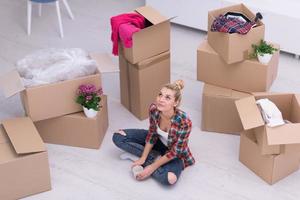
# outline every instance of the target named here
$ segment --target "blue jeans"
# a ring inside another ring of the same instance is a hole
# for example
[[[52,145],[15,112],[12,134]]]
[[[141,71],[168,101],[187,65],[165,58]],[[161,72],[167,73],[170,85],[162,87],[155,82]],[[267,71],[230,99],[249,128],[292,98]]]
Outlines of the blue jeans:
[[[138,129],[126,129],[122,130],[126,133],[126,136],[122,135],[119,133],[113,133],[113,141],[116,146],[125,151],[135,155],[141,157],[145,146],[145,142],[148,130]],[[170,185],[168,178],[168,172],[174,173],[178,179],[183,169],[183,164],[182,160],[178,158],[174,158],[174,159],[165,164],[161,166],[153,172],[151,176],[159,182],[164,185]],[[142,167],[145,167],[153,163],[158,155],[162,156],[167,152],[167,147],[158,139],[155,145],[154,145]]]

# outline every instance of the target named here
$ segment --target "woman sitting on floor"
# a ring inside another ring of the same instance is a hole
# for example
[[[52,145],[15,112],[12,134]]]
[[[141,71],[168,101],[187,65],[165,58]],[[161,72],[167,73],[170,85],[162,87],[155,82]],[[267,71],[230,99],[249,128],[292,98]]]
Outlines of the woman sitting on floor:
[[[182,80],[179,80],[174,83],[164,85],[160,91],[154,103],[150,105],[149,114],[150,125],[148,130],[138,129],[128,129],[120,130],[113,134],[113,141],[115,145],[127,152],[139,157],[138,159],[131,159],[134,161],[132,167],[136,180],[143,180],[151,175],[155,179],[164,185],[172,185],[176,183],[183,169],[186,167],[194,164],[195,160],[192,155],[188,146],[188,141],[192,126],[192,122],[183,110],[178,109],[181,99],[181,90],[183,89],[184,85]],[[137,173],[137,169],[141,169]]]

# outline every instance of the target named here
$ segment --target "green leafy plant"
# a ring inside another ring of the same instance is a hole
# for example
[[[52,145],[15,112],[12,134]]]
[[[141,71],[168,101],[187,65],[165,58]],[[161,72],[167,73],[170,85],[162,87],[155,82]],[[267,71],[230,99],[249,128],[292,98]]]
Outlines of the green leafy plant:
[[[257,55],[263,56],[265,54],[272,54],[276,51],[278,51],[278,49],[273,47],[271,44],[267,44],[267,42],[263,40],[262,39],[258,45],[254,44],[252,44],[253,51],[254,52],[250,54],[250,58],[257,58]]]
[[[91,84],[88,84],[84,85],[80,85],[78,89],[76,102],[81,105],[87,108],[88,109],[93,109],[97,111],[99,111],[100,106],[101,96],[103,93],[102,88],[101,88],[97,90],[95,86]]]

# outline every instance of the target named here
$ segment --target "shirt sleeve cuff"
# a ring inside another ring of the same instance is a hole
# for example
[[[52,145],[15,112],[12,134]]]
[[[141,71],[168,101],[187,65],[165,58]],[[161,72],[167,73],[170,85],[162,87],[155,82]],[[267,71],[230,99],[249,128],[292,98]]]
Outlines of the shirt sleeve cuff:
[[[155,144],[155,140],[156,141],[153,135],[151,136],[147,136],[145,141],[146,143]]]
[[[170,151],[166,153],[167,158],[172,159],[176,157],[176,155],[174,151]]]

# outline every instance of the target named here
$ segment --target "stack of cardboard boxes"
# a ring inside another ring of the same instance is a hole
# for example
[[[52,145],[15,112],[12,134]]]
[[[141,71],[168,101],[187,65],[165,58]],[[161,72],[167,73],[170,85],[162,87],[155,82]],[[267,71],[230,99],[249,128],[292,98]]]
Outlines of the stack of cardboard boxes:
[[[139,31],[133,34],[133,46],[130,48],[124,48],[120,42],[119,45],[119,57],[120,79],[120,83],[121,103],[138,118],[141,120],[148,118],[148,110],[150,105],[155,99],[161,87],[165,84],[170,82],[170,21],[150,6],[146,6],[135,9],[135,12],[140,14],[145,17],[146,21],[150,25]]]
[[[270,62],[266,65],[260,63],[255,59],[249,59],[248,56],[252,51],[252,44],[257,44],[264,38],[265,26],[261,21],[245,35],[233,33],[212,32],[210,29],[213,22],[216,17],[227,12],[235,12],[242,13],[252,20],[255,18],[255,14],[248,10],[246,6],[242,4],[232,6],[208,12],[208,39],[201,43],[197,50],[197,79],[206,83],[203,90],[202,129],[208,131],[239,134],[243,129],[234,102],[239,99],[246,96],[251,95],[250,92],[265,92],[270,88],[277,75],[279,52],[274,54]],[[226,101],[226,106],[223,105]]]
[[[27,117],[5,120],[1,121],[0,132],[0,199],[15,199],[41,192],[51,189],[50,174],[49,170],[48,157],[44,142],[58,144],[80,147],[99,149],[108,126],[107,99],[107,95],[102,95],[101,105],[102,107],[95,118],[87,118],[82,112],[82,107],[75,102],[78,87],[82,84],[93,84],[98,88],[102,87],[100,70],[95,74],[56,83],[26,88],[23,87],[19,75],[17,71],[12,71],[1,78],[1,85],[4,86],[4,93],[7,97],[21,91],[21,98]]]
[[[299,145],[287,145],[285,144],[299,143],[297,134],[294,134],[297,128],[295,125],[299,122],[299,103],[296,95],[290,94],[271,94],[267,93],[277,75],[279,59],[279,51],[274,53],[271,60],[268,64],[261,64],[255,59],[249,59],[249,55],[252,51],[252,44],[257,44],[264,38],[265,26],[260,20],[246,35],[235,33],[231,33],[211,32],[211,26],[214,20],[220,15],[229,12],[241,13],[252,20],[256,17],[244,4],[239,4],[208,12],[208,38],[201,44],[197,50],[197,79],[201,81],[205,82],[202,99],[202,130],[207,131],[236,134],[241,134],[240,161],[243,163],[266,181],[271,184],[286,176],[299,168],[299,157],[296,153]],[[283,113],[284,119],[290,120],[293,124],[287,124],[280,127],[270,128],[265,126],[258,109],[254,98],[268,98],[276,104]],[[267,132],[271,134],[274,132],[282,134],[273,136],[281,141],[271,139]],[[280,47],[276,44],[271,44],[277,48]],[[291,135],[287,136],[286,132],[291,132]],[[270,148],[270,151],[264,151]],[[281,165],[285,163],[288,165]],[[287,140],[281,140],[283,138]]]

